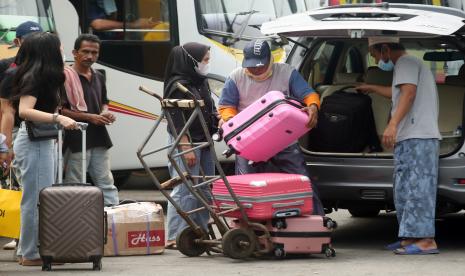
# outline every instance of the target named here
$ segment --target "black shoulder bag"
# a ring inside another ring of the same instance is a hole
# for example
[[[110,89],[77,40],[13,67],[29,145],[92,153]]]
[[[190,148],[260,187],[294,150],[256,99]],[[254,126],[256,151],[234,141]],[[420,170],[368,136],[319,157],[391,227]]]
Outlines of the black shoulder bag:
[[[58,137],[59,124],[55,123],[48,123],[28,121],[25,121],[26,127],[27,132],[30,140],[33,141],[37,141],[53,139],[57,139]],[[58,98],[59,108],[60,110],[61,104],[62,93],[64,93],[64,87],[60,87],[59,92]]]
[[[39,122],[25,121],[26,127],[27,132],[30,140],[33,141],[38,141],[52,139],[57,139],[58,137],[58,132],[59,128],[58,124],[54,123],[45,123]]]

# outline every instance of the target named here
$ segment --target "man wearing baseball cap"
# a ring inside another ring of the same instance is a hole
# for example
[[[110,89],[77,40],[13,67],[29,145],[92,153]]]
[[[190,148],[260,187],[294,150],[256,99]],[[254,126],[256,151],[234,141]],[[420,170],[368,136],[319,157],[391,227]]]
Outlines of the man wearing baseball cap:
[[[13,132],[16,111],[11,104],[9,100],[9,96],[11,93],[11,89],[10,85],[6,85],[7,82],[10,83],[14,75],[14,69],[7,69],[15,67],[15,56],[13,57],[7,58],[0,60],[0,104],[1,109],[0,124],[1,127],[0,132],[5,135],[6,139],[5,143],[10,150],[12,148]],[[17,26],[16,31],[16,38],[12,41],[16,47],[20,47],[25,37],[29,34],[35,32],[41,32],[43,31],[40,25],[31,21],[27,21]],[[6,244],[2,247],[9,250],[15,249],[16,245],[16,241],[14,240]],[[12,151],[9,150],[6,162],[10,162],[13,156]],[[14,169],[15,174],[19,180],[20,172],[16,169]],[[10,79],[5,81],[3,85],[3,79]]]
[[[13,42],[16,47],[20,47],[21,44],[25,36],[33,32],[37,32],[38,31],[42,32],[43,31],[40,25],[37,23],[31,21],[27,21],[17,26],[16,31],[16,37],[13,41]],[[0,82],[1,82],[4,76],[4,72],[14,63],[15,57],[9,57],[11,58],[7,58],[0,60]]]
[[[440,134],[438,124],[438,96],[435,78],[430,69],[419,59],[412,55],[408,55],[404,47],[397,38],[381,37],[369,39],[370,47],[380,52],[380,68],[384,70],[393,70],[393,79],[392,86],[370,85],[366,84],[356,87],[359,91],[376,93],[392,99],[391,117],[383,135],[383,144],[388,148],[394,148],[394,201],[399,225],[398,240],[385,248],[401,255],[414,255],[435,254],[439,253],[435,239],[435,212],[438,175],[439,145]]]
[[[313,128],[317,122],[319,103],[319,96],[293,67],[284,63],[274,63],[270,48],[267,42],[263,40],[253,40],[244,47],[243,51],[244,57],[241,68],[234,70],[226,81],[219,102],[219,112],[223,121],[227,121],[241,111],[268,92],[274,90],[299,99],[307,105],[304,109],[308,114],[308,118],[307,128]],[[297,141],[277,154],[266,163],[257,164],[254,166],[249,165],[249,161],[239,156],[236,156],[236,174],[246,174],[250,173],[279,171],[289,173],[308,175],[308,173],[304,159]],[[324,215],[324,209],[314,188],[314,214]]]

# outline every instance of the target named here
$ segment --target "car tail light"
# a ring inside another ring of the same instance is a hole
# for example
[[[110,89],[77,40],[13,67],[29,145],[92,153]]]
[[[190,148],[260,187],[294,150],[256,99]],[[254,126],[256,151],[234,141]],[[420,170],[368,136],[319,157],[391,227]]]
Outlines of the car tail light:
[[[457,179],[457,184],[460,185],[465,185],[465,179]]]

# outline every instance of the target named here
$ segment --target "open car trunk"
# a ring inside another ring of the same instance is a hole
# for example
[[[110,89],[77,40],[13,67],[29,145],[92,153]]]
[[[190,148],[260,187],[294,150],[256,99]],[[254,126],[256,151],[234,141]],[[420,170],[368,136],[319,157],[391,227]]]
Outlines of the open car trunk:
[[[318,127],[300,139],[301,146],[306,153],[318,155],[345,156],[391,157],[393,149],[384,147],[378,148],[366,141],[366,145],[356,150],[352,150],[349,132],[371,132],[367,125],[357,128],[355,122],[350,130],[341,130],[337,120],[353,119],[357,120],[372,116],[374,122],[373,131],[381,142],[383,133],[390,118],[391,106],[391,100],[373,93],[363,96],[369,99],[373,115],[362,111],[358,118],[345,118],[343,112],[329,111],[324,107],[333,96],[341,91],[348,93],[357,94],[354,87],[362,83],[390,86],[392,82],[392,72],[383,71],[375,66],[373,61],[368,52],[366,40],[332,39],[321,39],[311,44],[314,45],[301,65],[301,73],[308,81],[311,86],[319,93],[322,104]],[[439,38],[426,38],[411,40],[405,39],[401,41],[405,46],[408,54],[418,57],[430,68],[435,76],[439,103],[439,128],[443,138],[440,142],[440,156],[448,156],[459,150],[463,143],[462,124],[463,126],[465,90],[465,74],[464,55],[451,44]],[[336,140],[339,144],[333,148],[316,143],[314,139]],[[326,127],[332,119],[334,123],[334,130],[325,130],[327,136],[315,135],[315,132],[321,131],[320,127]],[[369,133],[354,134],[359,140],[368,139]],[[350,102],[341,102],[341,108],[349,108]]]

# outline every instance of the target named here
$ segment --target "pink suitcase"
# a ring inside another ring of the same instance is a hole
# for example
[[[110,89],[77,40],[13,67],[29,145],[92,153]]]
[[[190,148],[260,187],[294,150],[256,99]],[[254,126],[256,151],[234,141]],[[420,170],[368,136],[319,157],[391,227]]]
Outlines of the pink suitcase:
[[[311,214],[313,207],[311,182],[308,177],[302,175],[277,173],[264,173],[260,174],[252,174],[229,176],[227,178],[234,192],[245,208],[247,216],[252,220],[264,220],[274,218]],[[232,206],[234,202],[222,179],[213,183],[213,192],[215,203],[220,211]],[[241,214],[238,210],[225,215],[229,217],[241,218]]]
[[[286,254],[308,254],[321,253],[326,254],[327,257],[335,256],[335,252],[331,245],[331,239],[332,229],[336,227],[336,223],[327,217],[315,216],[304,216],[275,220],[271,220],[267,222],[266,226],[270,232],[271,236],[271,241],[274,247],[274,254],[277,256],[283,256]]]
[[[272,253],[278,257],[283,257],[287,254],[324,254],[328,257],[335,257],[335,251],[332,247],[331,242],[331,236],[333,231],[337,226],[336,222],[327,217],[312,215],[304,215],[306,216],[284,218],[268,220],[263,223],[270,233],[271,240],[265,239],[263,235],[264,231],[256,230],[255,233],[259,237],[259,241],[262,247],[267,249],[266,251]],[[232,228],[246,227],[239,219],[232,222]]]
[[[290,99],[281,92],[277,91],[270,91],[231,119],[222,125],[222,135],[229,148],[225,155],[237,154],[248,160],[256,162],[266,161],[288,146],[304,134],[309,130],[306,126],[308,119],[307,113],[301,110],[302,104],[295,100]]]

